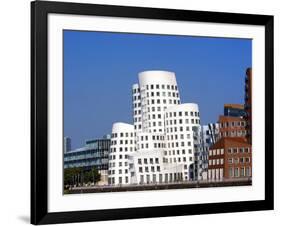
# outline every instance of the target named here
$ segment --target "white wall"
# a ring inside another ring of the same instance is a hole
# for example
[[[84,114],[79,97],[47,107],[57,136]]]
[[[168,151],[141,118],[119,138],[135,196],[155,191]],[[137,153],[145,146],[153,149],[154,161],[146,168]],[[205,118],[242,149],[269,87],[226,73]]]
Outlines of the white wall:
[[[25,0],[15,0],[13,1],[1,1],[0,14],[0,25],[1,29],[0,40],[0,100],[1,104],[0,119],[0,148],[1,158],[0,167],[1,171],[0,200],[1,200],[0,221],[0,225],[20,225],[27,224],[29,220],[29,202],[30,198],[29,193],[30,186],[29,171],[30,156],[29,145],[29,127],[30,123],[29,116],[30,112],[29,108],[30,72],[30,56],[29,52],[30,42],[30,10],[29,1]],[[275,137],[278,138],[281,132],[280,128],[281,123],[280,119],[281,111],[280,91],[281,79],[277,74],[281,74],[280,67],[277,63],[281,62],[281,50],[280,45],[281,35],[280,31],[281,23],[281,7],[277,4],[281,1],[275,0],[249,1],[241,0],[230,1],[220,0],[187,0],[152,0],[148,1],[140,0],[96,0],[80,1],[78,2],[87,2],[109,4],[131,5],[153,7],[171,8],[249,13],[268,14],[275,14],[275,87],[280,87],[275,89],[275,115],[278,115],[275,120]],[[278,191],[275,195],[275,211],[210,215],[181,217],[161,218],[103,222],[95,223],[95,225],[123,225],[159,225],[163,226],[174,225],[184,225],[188,224],[205,225],[215,221],[217,225],[236,225],[238,223],[256,225],[268,224],[276,225],[276,222],[281,220],[280,212],[281,208],[280,191],[280,179],[281,165],[275,166],[275,190]],[[275,162],[280,159],[281,139],[275,139]],[[91,225],[89,222],[83,225]],[[13,183],[17,181],[17,186]]]

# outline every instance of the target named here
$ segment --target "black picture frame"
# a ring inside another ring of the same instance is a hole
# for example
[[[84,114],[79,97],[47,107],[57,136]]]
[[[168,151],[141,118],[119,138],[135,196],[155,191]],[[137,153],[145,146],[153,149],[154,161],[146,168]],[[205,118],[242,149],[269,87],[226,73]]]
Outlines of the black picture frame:
[[[273,146],[274,128],[274,117],[273,113],[274,103],[273,58],[273,16],[215,12],[182,10],[149,8],[120,6],[54,2],[35,1],[31,3],[31,224],[44,224],[78,222],[124,219],[159,217],[199,214],[204,214],[249,211],[266,210],[272,210],[274,207],[274,160]],[[134,208],[98,210],[63,212],[58,212],[52,213],[48,212],[48,165],[47,163],[48,157],[48,78],[47,33],[48,21],[47,16],[51,13],[64,14],[105,16],[129,18],[140,18],[170,20],[207,22],[231,24],[263,25],[265,28],[265,148],[265,199],[256,201],[231,202],[198,204],[165,206]]]

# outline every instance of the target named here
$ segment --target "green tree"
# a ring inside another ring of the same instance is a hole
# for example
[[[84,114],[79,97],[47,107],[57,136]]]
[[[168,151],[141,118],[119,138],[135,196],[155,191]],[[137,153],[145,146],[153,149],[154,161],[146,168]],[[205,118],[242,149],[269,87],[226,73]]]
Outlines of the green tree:
[[[79,167],[80,168],[70,168],[64,169],[64,186],[66,187],[68,186],[79,185],[77,184],[82,182],[82,180],[81,180],[83,173],[83,168]]]
[[[101,176],[101,175],[98,171],[96,167],[94,167],[89,171],[84,173],[84,182],[88,183],[90,182],[96,184],[99,180],[100,182]]]

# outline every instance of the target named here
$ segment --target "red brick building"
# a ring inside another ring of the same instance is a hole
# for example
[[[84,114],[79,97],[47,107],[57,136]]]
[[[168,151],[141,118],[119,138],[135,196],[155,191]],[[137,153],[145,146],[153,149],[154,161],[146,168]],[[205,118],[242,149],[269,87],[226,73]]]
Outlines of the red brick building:
[[[221,116],[220,115],[218,120],[219,126],[219,136],[220,138],[225,137],[246,137],[247,132],[246,127],[246,120],[242,117]]]
[[[210,147],[209,152],[208,175],[208,179],[211,180],[236,179],[234,178],[248,178],[252,176],[252,149],[250,145],[245,138],[241,137],[224,137],[219,140],[212,146]]]

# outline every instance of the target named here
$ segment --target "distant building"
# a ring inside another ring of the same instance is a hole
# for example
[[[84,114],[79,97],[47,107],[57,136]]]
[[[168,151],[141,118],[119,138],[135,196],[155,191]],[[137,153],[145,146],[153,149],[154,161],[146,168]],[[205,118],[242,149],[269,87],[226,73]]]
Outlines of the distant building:
[[[219,136],[219,124],[217,123],[211,123],[206,125],[195,127],[193,127],[194,145],[194,151],[195,159],[194,168],[195,166],[194,173],[194,179],[197,180],[205,180],[207,179],[208,167],[208,160],[209,148],[218,140]]]
[[[225,104],[224,107],[224,116],[239,117],[244,117],[245,115],[244,105],[240,104]]]
[[[251,163],[252,155],[252,150],[250,145],[245,138],[241,137],[223,137],[217,142],[212,146],[210,147],[209,152],[208,180],[218,180],[240,178],[247,178],[251,177],[252,173],[252,161]]]
[[[246,127],[246,120],[242,117],[223,116],[219,116],[219,121],[218,119],[219,127],[219,136],[220,138],[225,137],[246,137],[247,132]]]
[[[71,149],[71,139],[68,137],[64,137],[64,153],[66,153],[70,151]]]
[[[110,148],[110,139],[93,139],[95,140],[90,140],[86,141],[86,143],[84,147],[72,150],[65,153],[64,154],[64,169],[71,168],[76,168],[81,167],[85,170],[91,170],[94,166],[98,170],[101,175],[101,182],[99,183],[106,184],[107,184],[108,178],[108,156]]]
[[[245,117],[244,117],[247,123],[246,127],[247,131],[247,136],[246,136],[250,144],[251,142],[252,144],[252,70],[253,69],[249,68],[246,70],[245,85],[245,110],[246,114]]]

